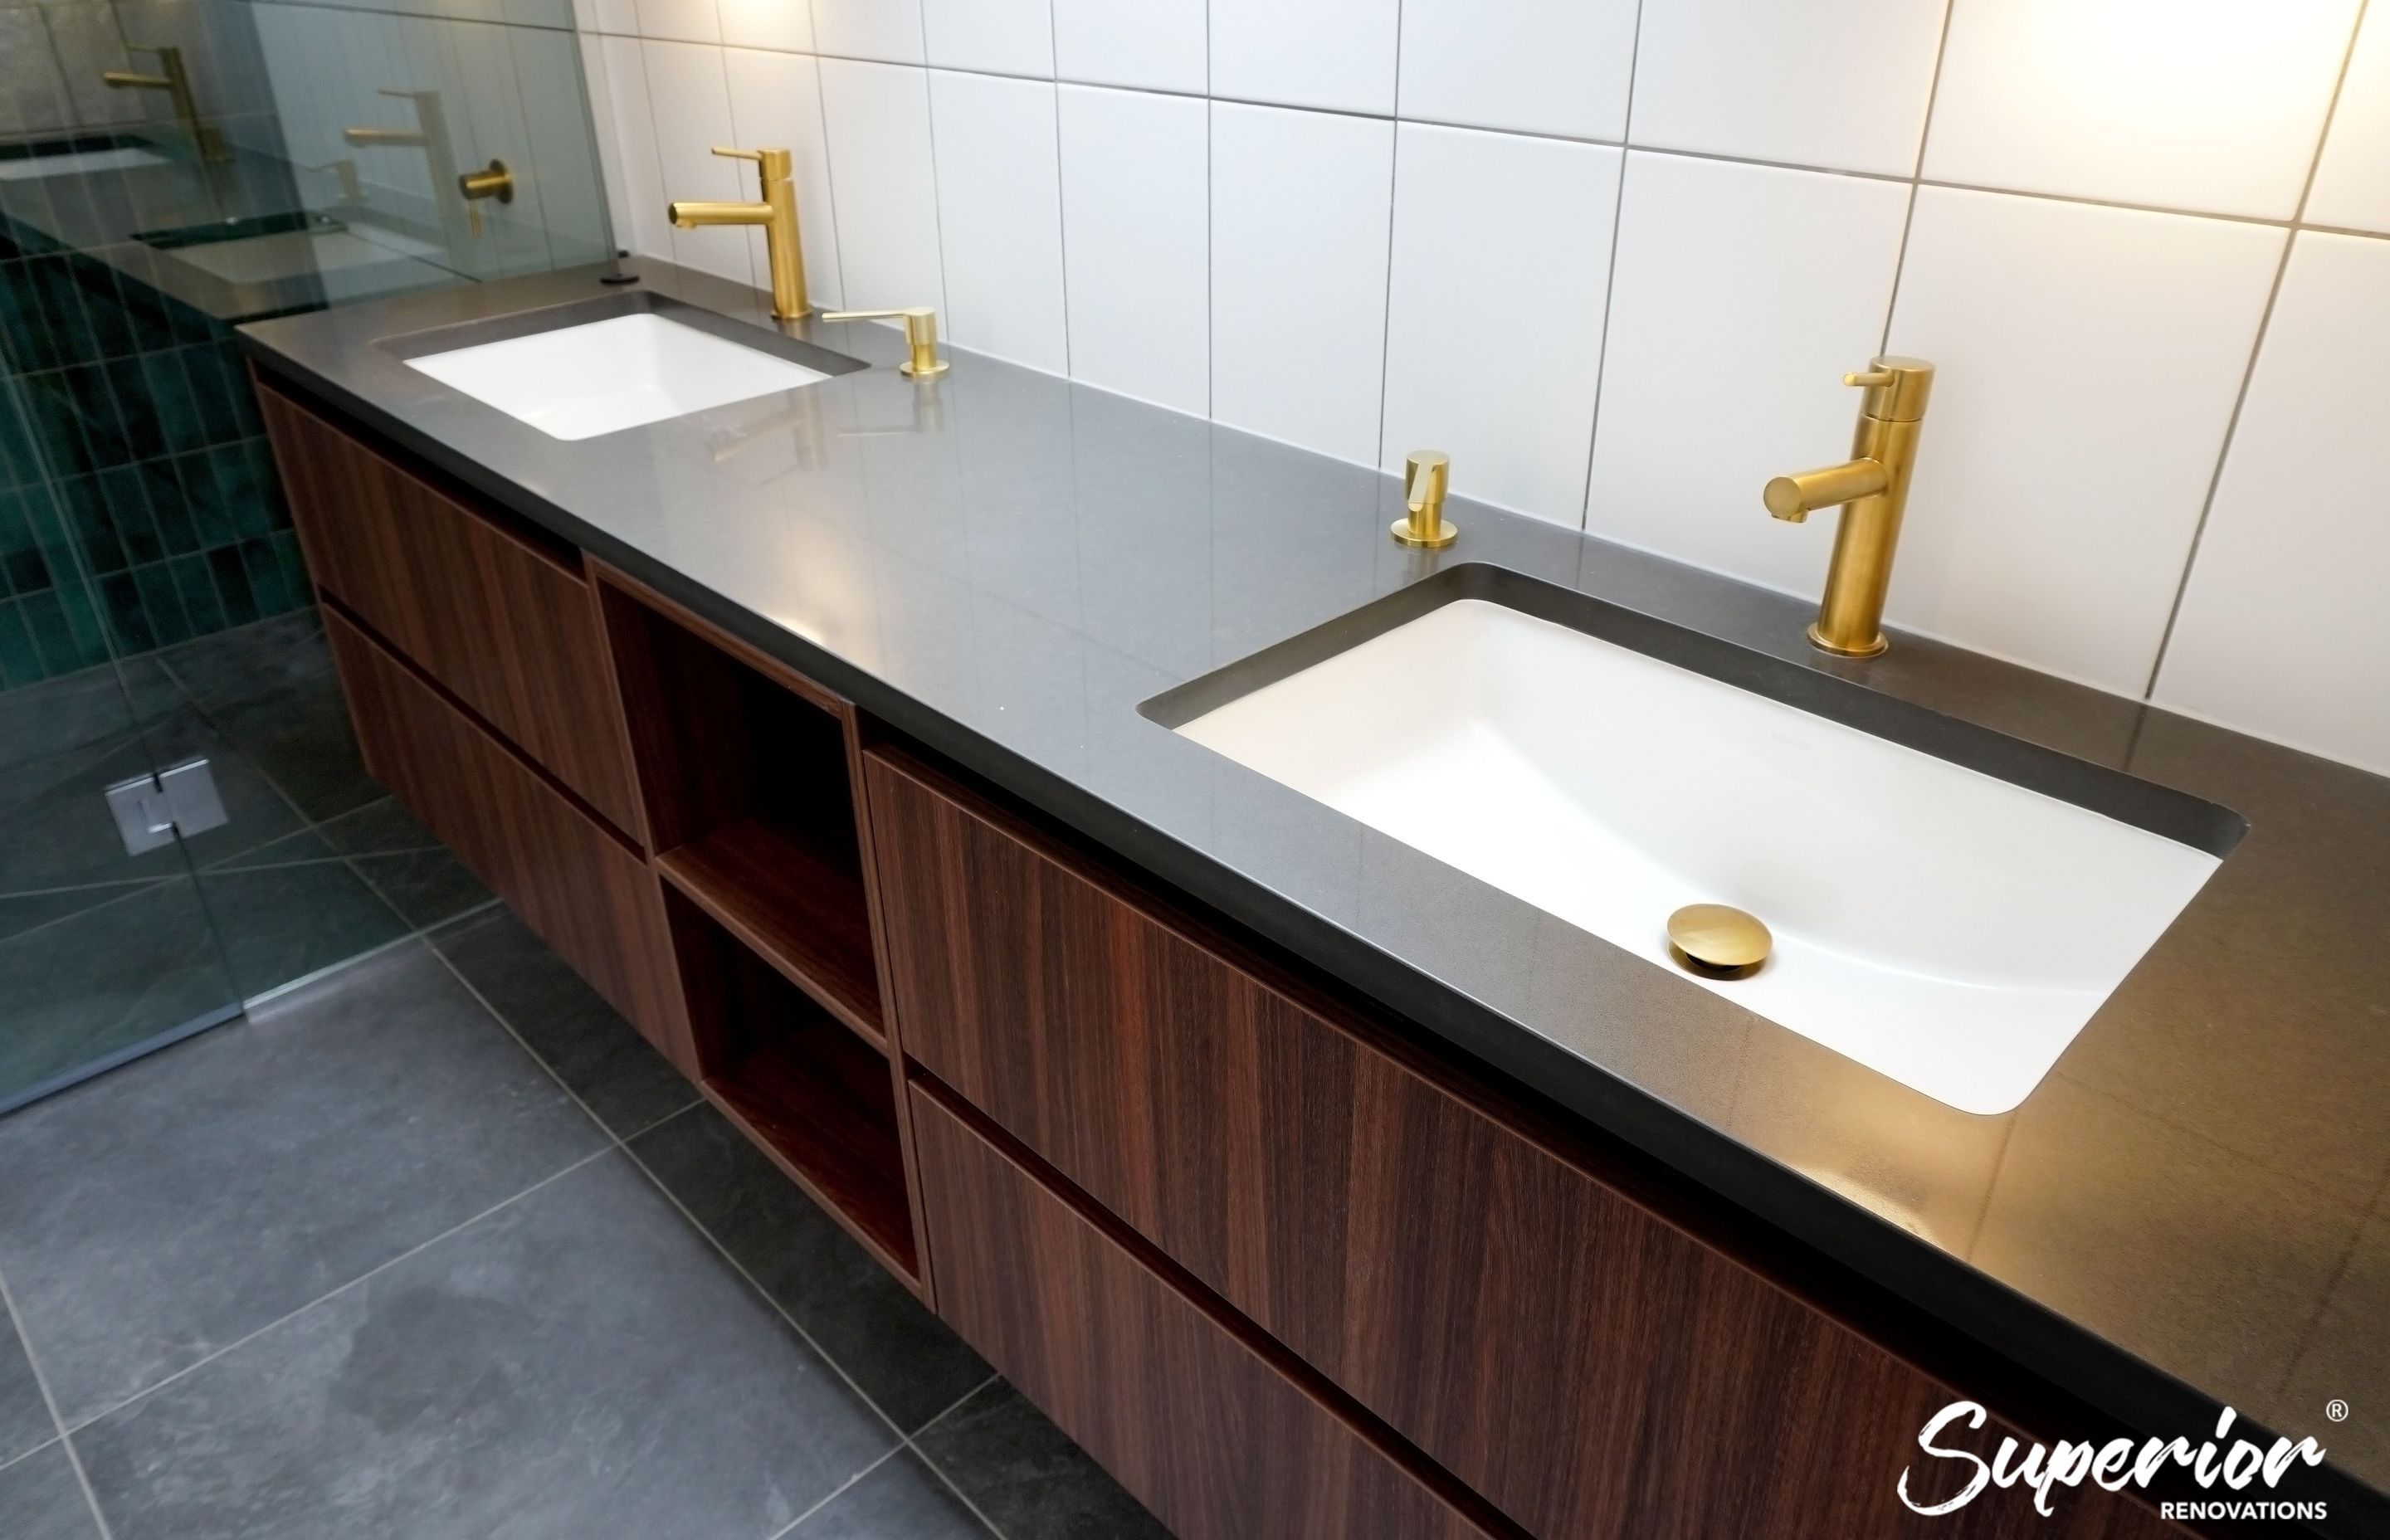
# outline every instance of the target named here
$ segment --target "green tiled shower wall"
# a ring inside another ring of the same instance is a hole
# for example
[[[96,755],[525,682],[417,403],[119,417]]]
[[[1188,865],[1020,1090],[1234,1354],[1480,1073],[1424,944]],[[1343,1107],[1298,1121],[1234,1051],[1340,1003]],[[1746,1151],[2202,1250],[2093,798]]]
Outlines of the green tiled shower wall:
[[[7,372],[6,411],[0,411],[0,687],[11,687],[100,662],[109,655],[104,625],[120,653],[139,653],[306,604],[302,567],[260,423],[228,327],[78,253],[27,249],[0,230],[0,353]],[[71,541],[79,548],[94,590],[88,598]]]

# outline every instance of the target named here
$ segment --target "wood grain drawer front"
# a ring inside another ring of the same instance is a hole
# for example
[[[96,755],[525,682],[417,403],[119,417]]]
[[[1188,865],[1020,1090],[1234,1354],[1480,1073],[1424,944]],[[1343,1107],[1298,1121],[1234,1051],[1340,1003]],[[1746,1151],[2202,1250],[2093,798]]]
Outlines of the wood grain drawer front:
[[[1231,956],[1074,867],[1068,854],[919,769],[875,753],[866,761],[896,1020],[908,1055],[1446,1469],[1545,1540],[1768,1535],[2173,1534],[2150,1511],[2097,1491],[2071,1495],[2049,1521],[2002,1492],[1931,1521],[1904,1509],[1895,1490],[1924,1420],[1955,1397],[1942,1386],[1504,1124],[1345,1025],[1242,969]],[[950,1260],[933,1250],[943,1299]]]
[[[342,430],[268,387],[258,392],[314,580],[618,827],[637,836],[643,828],[589,586],[572,561],[460,505]]]
[[[647,866],[614,836],[540,779],[508,749],[440,697],[374,640],[328,606],[323,615],[367,768],[598,991],[669,1057],[685,1056],[687,1036],[660,890]]]
[[[1183,1540],[1481,1540],[1487,1534],[1324,1404],[1235,1336],[916,1085],[912,1097],[929,1245],[937,1273],[939,1312],[956,1329]]]

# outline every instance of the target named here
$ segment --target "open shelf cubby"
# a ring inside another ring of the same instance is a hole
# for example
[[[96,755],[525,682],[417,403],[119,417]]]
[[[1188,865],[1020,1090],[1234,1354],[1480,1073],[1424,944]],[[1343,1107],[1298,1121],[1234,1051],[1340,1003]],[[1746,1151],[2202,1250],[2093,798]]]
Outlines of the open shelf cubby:
[[[886,1041],[864,879],[849,754],[847,707],[789,675],[773,674],[620,588],[603,589],[656,866],[668,884],[817,1002],[829,1014],[884,1053]]]
[[[880,1259],[909,1280],[920,1277],[900,1148],[894,1081],[888,1059],[678,890],[667,890],[665,897],[708,1097],[783,1170]]]

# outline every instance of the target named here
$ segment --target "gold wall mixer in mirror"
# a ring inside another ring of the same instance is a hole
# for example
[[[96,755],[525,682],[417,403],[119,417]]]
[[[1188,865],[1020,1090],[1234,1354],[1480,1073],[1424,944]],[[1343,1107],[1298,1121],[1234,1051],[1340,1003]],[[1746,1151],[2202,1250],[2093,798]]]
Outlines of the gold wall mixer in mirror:
[[[772,148],[752,150],[718,146],[711,148],[713,155],[756,163],[763,195],[761,201],[675,201],[667,205],[667,220],[680,228],[720,225],[761,225],[766,236],[774,317],[781,319],[799,319],[810,312],[801,246],[799,219],[792,176],[792,154],[787,148]]]
[[[1441,517],[1449,481],[1449,456],[1442,451],[1422,450],[1407,456],[1403,493],[1407,515],[1392,523],[1391,533],[1398,544],[1420,549],[1444,549],[1456,543],[1458,529]]]
[[[1818,619],[1807,629],[1808,639],[1821,650],[1844,657],[1871,657],[1886,649],[1881,623],[1921,426],[1933,382],[1934,365],[1912,357],[1887,355],[1875,358],[1867,371],[1844,375],[1844,383],[1864,389],[1851,459],[1841,464],[1773,479],[1764,488],[1763,501],[1774,518],[1797,523],[1820,507],[1844,506]]]
[[[125,70],[106,70],[100,74],[103,83],[112,89],[159,90],[168,96],[171,108],[201,160],[211,163],[227,163],[232,156],[215,127],[200,117],[180,47],[173,45],[127,45],[125,51],[154,55],[160,67],[155,74]]]

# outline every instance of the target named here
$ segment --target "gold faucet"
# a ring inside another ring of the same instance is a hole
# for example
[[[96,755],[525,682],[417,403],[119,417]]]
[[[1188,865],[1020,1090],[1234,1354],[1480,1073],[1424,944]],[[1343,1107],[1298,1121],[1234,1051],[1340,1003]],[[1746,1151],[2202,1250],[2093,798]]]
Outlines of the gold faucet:
[[[515,185],[512,173],[502,160],[493,158],[485,169],[460,173],[456,180],[459,197],[464,201],[470,233],[478,238],[482,228],[479,207],[480,200],[494,199],[502,205],[510,205],[514,198]]]
[[[936,350],[937,333],[934,309],[927,305],[906,308],[824,313],[818,318],[824,321],[850,321],[902,318],[910,353],[907,362],[899,366],[899,373],[910,378],[928,379],[945,373],[951,365],[938,357]]]
[[[1806,632],[1818,649],[1844,657],[1872,657],[1887,648],[1881,623],[1921,426],[1932,386],[1934,365],[1916,358],[1890,355],[1874,358],[1868,371],[1844,375],[1844,384],[1865,388],[1854,441],[1853,458],[1842,464],[1769,481],[1762,498],[1772,516],[1796,524],[1819,508],[1844,505],[1818,616]]]
[[[342,130],[343,140],[352,147],[417,148],[424,151],[440,221],[452,240],[460,218],[470,235],[479,236],[481,228],[478,213],[461,188],[441,96],[436,90],[410,91],[382,87],[378,95],[412,103],[418,125],[413,130],[353,124]]]
[[[667,217],[674,225],[683,228],[715,225],[762,225],[766,233],[774,316],[783,319],[799,319],[809,313],[802,254],[790,150],[781,148],[749,150],[716,146],[711,151],[716,156],[756,162],[764,199],[759,202],[675,201],[667,205]]]
[[[222,138],[213,126],[200,120],[180,48],[174,45],[141,46],[127,45],[127,51],[154,54],[159,61],[159,72],[152,74],[119,70],[103,71],[101,79],[111,89],[152,89],[165,92],[179,122],[191,139],[199,156],[204,162],[222,163],[232,159]]]
[[[1441,519],[1448,485],[1449,457],[1441,451],[1426,450],[1412,453],[1407,458],[1403,487],[1407,516],[1394,521],[1390,532],[1397,543],[1416,548],[1439,549],[1450,546],[1458,539],[1458,528]]]

